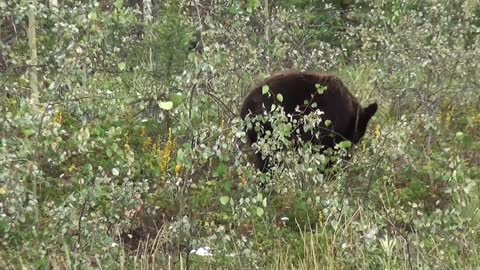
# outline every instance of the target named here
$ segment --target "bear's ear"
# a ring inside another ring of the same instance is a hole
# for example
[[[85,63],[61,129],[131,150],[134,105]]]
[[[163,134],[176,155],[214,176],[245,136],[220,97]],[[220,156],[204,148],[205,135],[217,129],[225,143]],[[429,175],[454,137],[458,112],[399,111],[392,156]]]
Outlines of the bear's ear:
[[[362,120],[368,122],[373,116],[377,111],[378,109],[378,105],[375,101],[375,103],[373,103],[364,108],[362,112]]]

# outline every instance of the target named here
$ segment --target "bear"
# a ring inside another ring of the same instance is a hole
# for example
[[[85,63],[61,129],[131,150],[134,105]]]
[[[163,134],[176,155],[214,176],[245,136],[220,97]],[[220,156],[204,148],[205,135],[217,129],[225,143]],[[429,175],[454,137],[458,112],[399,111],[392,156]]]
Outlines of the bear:
[[[281,105],[285,114],[289,116],[290,121],[319,110],[323,112],[321,116],[322,121],[320,125],[316,126],[314,133],[304,131],[301,122],[295,120],[297,131],[291,133],[289,138],[297,147],[300,141],[323,145],[322,151],[326,149],[333,149],[337,143],[347,140],[356,145],[366,132],[367,124],[377,111],[378,107],[376,102],[372,103],[366,107],[361,107],[360,103],[350,92],[343,82],[336,75],[291,71],[272,75],[259,84],[247,95],[240,109],[240,115],[242,119],[253,118],[258,115],[269,115],[275,103],[274,109]],[[262,129],[257,132],[250,126],[245,128],[249,145],[256,143],[260,137],[265,136],[267,131],[272,131],[272,126],[268,123],[258,121]],[[263,157],[261,152],[257,151],[255,165],[261,172],[269,172],[269,156]]]

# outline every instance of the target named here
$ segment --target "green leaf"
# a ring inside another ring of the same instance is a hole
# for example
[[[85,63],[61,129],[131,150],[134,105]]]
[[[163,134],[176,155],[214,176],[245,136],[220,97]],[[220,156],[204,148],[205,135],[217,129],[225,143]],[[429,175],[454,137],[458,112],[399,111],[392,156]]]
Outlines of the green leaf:
[[[120,70],[121,71],[125,70],[126,66],[126,63],[125,62],[121,62],[117,64],[117,65]]]
[[[343,141],[338,144],[339,148],[343,149],[347,149],[351,147],[352,144],[351,141]]]
[[[269,86],[268,85],[264,85],[263,87],[262,85],[262,94],[265,95],[269,93]]]
[[[177,106],[182,103],[183,99],[183,96],[181,94],[178,94],[174,95],[171,99],[171,100],[174,106]]]
[[[262,74],[261,72],[258,76],[259,80],[265,80],[267,78],[267,74],[266,74],[262,72]]]
[[[238,138],[242,138],[246,136],[246,132],[242,131],[239,131],[235,133],[235,137]]]
[[[22,132],[23,133],[25,137],[29,137],[35,133],[35,130],[33,129],[23,129]]]
[[[277,109],[277,106],[274,104],[272,104],[271,109],[270,111],[273,112]]]
[[[208,186],[215,186],[216,184],[216,182],[214,181],[207,181],[205,184]]]
[[[277,94],[276,98],[280,103],[283,102],[283,95],[281,94]]]
[[[186,156],[183,149],[181,148],[179,149],[178,150],[176,154],[176,163],[180,164],[185,163],[186,157]]]
[[[326,87],[319,84],[316,84],[315,86],[317,90],[317,91],[319,94],[323,94],[326,90],[327,89]]]
[[[169,101],[164,102],[160,101],[159,100],[158,105],[159,107],[164,110],[168,110],[167,111],[172,109],[173,107],[173,102]]]
[[[222,163],[220,163],[218,167],[217,167],[215,171],[214,176],[221,177],[225,176],[227,174],[228,170],[228,168],[226,164]]]
[[[123,6],[123,1],[121,0],[117,0],[114,2],[114,6],[118,9],[121,9]]]
[[[470,146],[473,142],[472,138],[471,137],[467,135],[462,132],[457,132],[455,136],[455,139],[462,143],[466,146]]]
[[[227,196],[223,196],[220,198],[220,202],[222,205],[226,205],[229,201],[230,198]]]
[[[96,20],[97,18],[97,14],[93,11],[92,11],[88,14],[88,18],[92,20]]]
[[[464,145],[468,147],[472,145],[473,141],[472,137],[467,135],[467,136],[464,137],[463,141]]]
[[[85,170],[90,172],[93,171],[93,166],[89,163],[87,163],[84,167]]]
[[[251,13],[254,9],[255,10],[260,7],[260,0],[249,0],[248,3],[247,8],[247,12]]]
[[[231,181],[227,181],[224,183],[224,187],[225,191],[230,192],[232,191],[233,186],[233,182]]]
[[[262,217],[264,213],[264,209],[260,207],[258,207],[257,206],[256,211],[257,216]]]

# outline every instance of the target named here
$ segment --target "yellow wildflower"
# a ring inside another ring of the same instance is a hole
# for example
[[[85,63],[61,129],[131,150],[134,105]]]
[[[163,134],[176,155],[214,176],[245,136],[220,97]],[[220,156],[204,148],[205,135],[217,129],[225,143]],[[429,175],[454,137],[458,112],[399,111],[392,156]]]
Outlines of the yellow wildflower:
[[[63,112],[59,111],[60,112],[57,112],[54,118],[54,122],[58,123],[59,124],[63,124],[64,120],[64,117]]]
[[[447,112],[445,118],[445,123],[446,127],[449,127],[451,122],[452,117],[452,113],[451,112]]]
[[[324,222],[325,221],[323,213],[320,209],[318,212],[318,219],[317,221],[319,225],[322,225]]]
[[[248,181],[246,176],[245,176],[241,178],[241,181],[242,185],[246,185]]]
[[[147,136],[146,135],[146,129],[143,125],[140,130],[140,135],[143,137]]]
[[[377,124],[374,129],[374,132],[373,132],[376,139],[378,139],[381,135],[381,126]]]
[[[171,155],[175,146],[175,144],[172,133],[171,129],[169,129],[168,139],[164,149],[161,153],[158,162],[161,172],[166,172],[171,159]]]
[[[480,123],[480,113],[476,114],[473,118],[473,122],[476,123]]]
[[[125,135],[124,135],[126,143],[128,143],[129,142],[131,138],[130,133],[131,132],[127,130],[125,133]]]
[[[182,166],[179,164],[178,163],[175,167],[175,172],[177,177],[179,175],[182,169]]]
[[[151,137],[147,137],[146,141],[145,141],[143,146],[144,150],[146,150],[150,148],[151,146],[154,150],[156,146],[157,145],[154,145],[152,140]]]

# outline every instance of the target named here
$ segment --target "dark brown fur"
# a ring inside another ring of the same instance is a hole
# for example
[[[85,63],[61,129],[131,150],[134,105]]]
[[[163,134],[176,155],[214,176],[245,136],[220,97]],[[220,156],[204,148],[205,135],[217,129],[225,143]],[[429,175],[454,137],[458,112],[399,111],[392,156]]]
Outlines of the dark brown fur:
[[[313,143],[323,145],[327,148],[333,148],[336,143],[346,140],[356,143],[364,136],[368,122],[377,110],[377,104],[373,103],[362,109],[357,99],[351,94],[347,88],[339,78],[333,75],[328,75],[300,72],[288,72],[274,75],[268,78],[253,89],[246,98],[241,108],[240,116],[244,119],[249,115],[253,116],[261,114],[265,111],[269,112],[273,104],[281,105],[284,109],[286,114],[298,115],[299,113],[295,110],[298,106],[304,114],[308,114],[314,110],[319,109],[325,113],[321,117],[324,121],[328,119],[332,122],[331,126],[322,125],[317,131],[322,136],[318,139],[310,133],[301,132],[299,136],[303,141],[309,141]],[[268,168],[268,159],[263,160],[258,152],[256,167],[265,172]],[[247,129],[247,136],[250,143],[255,143],[262,134],[257,134],[253,129]],[[312,101],[318,105],[315,109],[304,105],[305,100]],[[322,95],[317,92],[316,84],[326,87],[326,91]],[[262,88],[265,84],[269,86],[270,96],[262,94]],[[284,97],[281,103],[275,99],[279,93]],[[263,125],[265,130],[272,129],[269,125]],[[291,137],[295,141],[299,138]],[[304,130],[300,126],[300,131]]]

